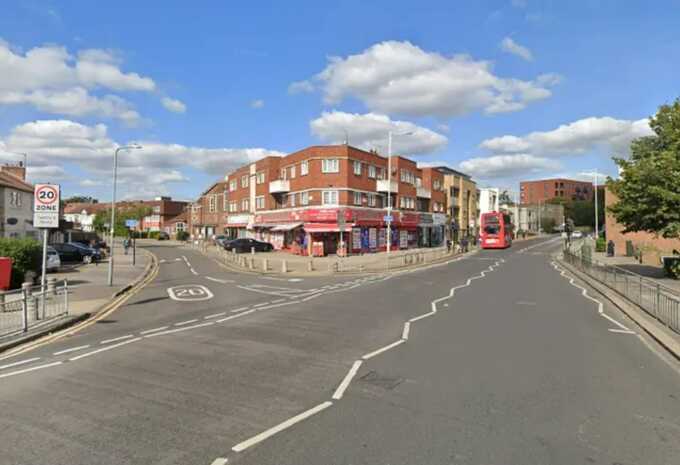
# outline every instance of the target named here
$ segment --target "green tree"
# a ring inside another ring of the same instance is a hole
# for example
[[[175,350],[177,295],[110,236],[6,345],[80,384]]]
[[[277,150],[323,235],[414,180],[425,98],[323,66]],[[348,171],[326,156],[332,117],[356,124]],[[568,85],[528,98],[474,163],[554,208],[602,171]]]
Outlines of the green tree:
[[[114,234],[117,236],[128,236],[128,231],[125,225],[125,221],[129,219],[140,220],[145,217],[151,215],[153,211],[151,207],[142,205],[137,205],[131,206],[120,207],[116,209],[116,222],[114,230]],[[105,226],[110,223],[111,210],[109,209],[97,212],[93,221],[94,230],[101,233],[108,233],[108,228]]]
[[[680,98],[673,103],[661,106],[654,117],[650,117],[649,124],[655,134],[634,140],[631,145],[631,155],[629,159],[615,157],[614,160],[620,169],[620,178],[616,180],[608,178],[607,187],[617,196],[619,200],[608,209],[617,221],[624,226],[624,232],[643,231],[660,235],[667,238],[680,238]]]
[[[503,205],[504,204],[511,205],[509,206],[515,205],[515,203],[511,198],[508,191],[506,190],[505,190],[499,194],[499,204]]]
[[[95,204],[99,202],[98,199],[89,196],[75,195],[77,196],[72,196],[68,198],[63,199],[63,202],[67,204],[70,203],[91,203]]]
[[[549,217],[545,217],[541,218],[541,227],[544,232],[549,234],[554,232],[555,230],[556,223],[554,219]]]

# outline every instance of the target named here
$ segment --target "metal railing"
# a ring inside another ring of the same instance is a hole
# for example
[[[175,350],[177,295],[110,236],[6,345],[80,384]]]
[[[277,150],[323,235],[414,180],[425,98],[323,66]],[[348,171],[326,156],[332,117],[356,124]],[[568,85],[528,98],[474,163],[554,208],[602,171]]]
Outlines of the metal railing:
[[[600,263],[576,253],[572,250],[565,250],[563,254],[564,260],[599,282],[605,285],[639,306],[647,313],[676,332],[680,333],[680,293],[655,281],[616,266]]]
[[[40,286],[24,285],[21,289],[0,293],[0,338],[3,338],[24,333],[31,329],[42,325],[68,314],[68,282],[64,280],[62,286],[58,286],[53,278],[48,280],[46,288],[42,290]]]

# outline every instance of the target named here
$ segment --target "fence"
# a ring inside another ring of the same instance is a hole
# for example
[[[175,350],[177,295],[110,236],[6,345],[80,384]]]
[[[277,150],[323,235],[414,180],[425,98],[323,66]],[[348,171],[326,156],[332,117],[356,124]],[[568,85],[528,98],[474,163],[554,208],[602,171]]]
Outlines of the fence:
[[[8,292],[0,293],[0,338],[16,335],[26,332],[30,329],[47,323],[54,319],[68,314],[68,283],[64,279],[63,286],[57,287],[55,278],[49,278],[45,289],[27,284],[21,289]]]
[[[614,290],[629,300],[635,303],[652,316],[676,332],[680,333],[680,295],[674,290],[642,276],[619,267],[600,263],[578,254],[571,250],[565,250],[563,254],[564,260],[596,280]]]

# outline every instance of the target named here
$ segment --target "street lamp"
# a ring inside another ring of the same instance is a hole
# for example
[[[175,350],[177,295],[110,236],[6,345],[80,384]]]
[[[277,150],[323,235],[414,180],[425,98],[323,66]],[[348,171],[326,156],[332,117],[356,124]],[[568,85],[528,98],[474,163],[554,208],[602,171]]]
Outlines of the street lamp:
[[[142,149],[142,146],[137,144],[132,144],[130,145],[118,147],[114,152],[113,165],[113,181],[112,196],[111,209],[110,232],[110,242],[109,251],[110,251],[108,271],[108,285],[113,286],[114,251],[114,241],[115,221],[116,199],[117,175],[117,160],[119,151],[128,150]]]
[[[391,233],[392,213],[391,190],[391,167],[392,145],[392,140],[393,136],[405,136],[413,134],[413,132],[394,133],[390,130],[388,133],[388,171],[387,210],[388,214],[387,229],[386,236],[387,234],[387,245],[386,252],[389,254],[391,251]]]
[[[581,174],[591,177],[593,177],[594,181],[594,193],[595,227],[595,240],[599,239],[599,229],[598,206],[598,179],[600,176],[597,170],[595,169],[590,172]]]

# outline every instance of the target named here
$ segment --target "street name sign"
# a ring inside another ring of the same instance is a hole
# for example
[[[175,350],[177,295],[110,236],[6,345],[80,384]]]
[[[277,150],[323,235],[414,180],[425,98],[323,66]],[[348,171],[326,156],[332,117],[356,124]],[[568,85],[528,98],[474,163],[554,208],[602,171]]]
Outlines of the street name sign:
[[[391,215],[386,215],[383,217],[383,221],[387,223],[388,222],[393,222],[393,216]]]
[[[58,228],[59,224],[60,188],[60,186],[55,184],[36,184],[34,190],[34,213],[33,226],[36,228]]]
[[[129,219],[125,221],[125,226],[128,228],[135,228],[138,226],[139,222],[138,220],[133,219]]]

